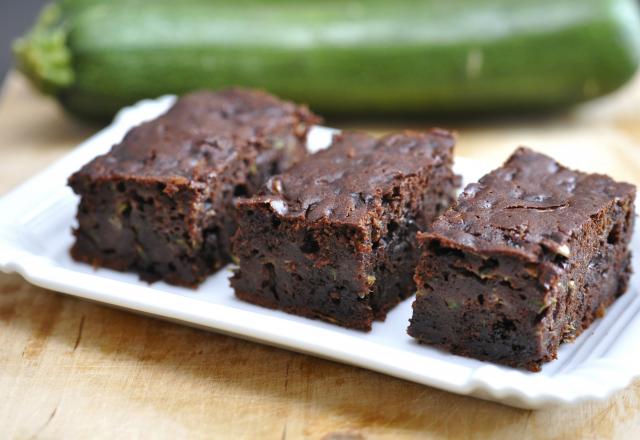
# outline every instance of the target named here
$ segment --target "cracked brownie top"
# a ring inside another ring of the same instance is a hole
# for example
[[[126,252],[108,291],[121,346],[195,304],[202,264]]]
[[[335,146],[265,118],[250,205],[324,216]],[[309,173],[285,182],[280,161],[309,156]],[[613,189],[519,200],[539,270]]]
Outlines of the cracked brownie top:
[[[178,99],[168,112],[153,120],[143,123],[129,131],[121,143],[114,146],[110,153],[99,157],[83,167],[82,172],[98,177],[110,177],[116,175],[167,180],[176,183],[192,181],[205,182],[224,170],[229,162],[247,155],[256,155],[255,151],[271,149],[287,152],[298,147],[299,143],[304,141],[308,128],[321,120],[305,107],[281,100],[265,92],[238,88],[231,88],[219,91],[201,91],[188,94]],[[290,152],[292,156],[299,157],[298,153]]]
[[[312,159],[299,163],[287,172],[273,177],[268,181],[260,196],[254,198],[254,202],[270,204],[272,210],[282,217],[301,218],[311,222],[329,218],[334,222],[355,225],[361,225],[368,222],[370,212],[381,212],[383,205],[392,203],[397,199],[408,179],[419,176],[423,178],[437,168],[445,168],[453,183],[456,179],[451,170],[454,141],[453,135],[443,130],[435,129],[425,133],[409,132],[389,135],[379,139],[363,133],[350,132],[335,136],[332,147],[314,155]],[[442,197],[451,195],[447,193]]]
[[[607,206],[635,196],[635,187],[631,184],[616,182],[606,175],[584,173],[566,168],[549,157],[526,148],[518,148],[503,166],[486,175],[478,182],[467,186],[454,205],[435,221],[429,234],[422,234],[421,239],[435,239],[445,242],[450,246],[472,251],[504,253],[522,257],[535,262],[548,251],[568,258],[571,254],[570,243],[572,236],[586,222]]]

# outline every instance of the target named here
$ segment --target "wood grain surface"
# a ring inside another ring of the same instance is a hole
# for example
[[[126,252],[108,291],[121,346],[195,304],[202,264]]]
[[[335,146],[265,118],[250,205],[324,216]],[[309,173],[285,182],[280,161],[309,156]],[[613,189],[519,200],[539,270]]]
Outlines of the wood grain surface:
[[[518,439],[535,438],[640,438],[640,380],[606,401],[538,411],[524,411],[430,388],[368,371],[154,319],[65,296],[26,284],[18,275],[0,275],[0,438],[159,438],[356,439],[465,438]],[[568,165],[607,173],[640,184],[640,79],[609,98],[552,116],[476,121],[437,121],[441,125],[459,130],[458,154],[482,160],[489,166],[498,165],[518,145],[525,144],[549,153]],[[83,124],[64,115],[54,102],[35,93],[18,74],[10,74],[3,88],[0,103],[0,195],[6,192],[70,150],[100,127]],[[351,123],[328,121],[339,126],[354,126],[380,132],[397,127],[427,127],[433,122]]]

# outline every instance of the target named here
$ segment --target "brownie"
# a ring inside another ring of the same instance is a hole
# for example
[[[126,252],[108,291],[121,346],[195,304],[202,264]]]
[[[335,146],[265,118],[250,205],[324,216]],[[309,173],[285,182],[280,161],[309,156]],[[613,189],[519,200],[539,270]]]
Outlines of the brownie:
[[[183,286],[194,286],[230,260],[230,237],[235,229],[233,198],[253,194],[268,177],[287,168],[306,155],[306,135],[310,126],[320,120],[306,109],[262,92],[235,88],[216,92],[200,91],[181,97],[168,112],[129,131],[122,142],[112,147],[110,152],[94,159],[69,178],[69,185],[81,198],[77,214],[78,226],[74,231],[76,240],[71,250],[72,257],[79,261],[123,271],[133,271],[149,282],[160,280]]]
[[[269,180],[259,195],[238,201],[238,230],[233,239],[233,249],[239,260],[239,267],[231,281],[238,298],[252,303],[361,330],[369,330],[374,319],[384,320],[388,311],[400,301],[414,292],[413,271],[419,255],[415,237],[418,230],[424,228],[453,201],[458,178],[452,171],[453,136],[443,130],[434,130],[427,133],[394,134],[379,139],[363,133],[347,132],[335,137],[330,148],[307,158],[288,171]]]
[[[408,332],[421,342],[443,348],[453,353],[535,371],[539,370],[542,363],[555,359],[560,343],[572,340],[604,313],[605,308],[626,290],[631,271],[629,243],[633,229],[635,187],[598,174],[588,174],[563,167],[549,157],[521,147],[502,166],[466,188],[456,203],[434,222],[430,231],[418,236],[423,252],[415,274],[418,291]]]

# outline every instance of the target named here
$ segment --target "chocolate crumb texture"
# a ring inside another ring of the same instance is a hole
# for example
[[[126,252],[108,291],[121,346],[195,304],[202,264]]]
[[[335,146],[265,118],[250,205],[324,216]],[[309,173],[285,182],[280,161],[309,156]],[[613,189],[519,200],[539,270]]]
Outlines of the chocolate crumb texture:
[[[408,132],[389,135],[380,139],[363,133],[346,132],[336,137],[331,147],[305,159],[285,173],[272,177],[257,196],[238,201],[239,228],[233,239],[233,247],[240,260],[239,268],[231,282],[239,298],[256,304],[361,330],[369,330],[374,319],[384,320],[388,311],[415,291],[412,275],[418,256],[416,232],[423,229],[453,201],[459,179],[452,171],[454,138],[448,132],[435,130],[425,133]]]
[[[589,174],[568,169],[546,156],[521,147],[502,166],[465,188],[455,204],[436,220],[428,232],[418,236],[423,253],[414,275],[418,291],[408,332],[420,341],[462,355],[512,366],[538,371],[543,363],[556,358],[559,344],[572,340],[588,327],[615,299],[626,291],[631,271],[629,245],[634,224],[635,187],[598,174]]]
[[[253,194],[270,176],[291,166],[306,156],[306,135],[309,128],[320,120],[307,109],[262,92],[235,88],[216,92],[206,91],[192,93],[181,97],[167,113],[130,130],[121,143],[114,146],[109,153],[95,158],[70,177],[69,184],[80,199],[77,215],[78,225],[74,232],[76,240],[71,250],[74,259],[100,267],[137,272],[141,278],[150,282],[160,280],[179,285],[195,286],[216,270],[231,260],[230,237],[235,229],[233,198]]]

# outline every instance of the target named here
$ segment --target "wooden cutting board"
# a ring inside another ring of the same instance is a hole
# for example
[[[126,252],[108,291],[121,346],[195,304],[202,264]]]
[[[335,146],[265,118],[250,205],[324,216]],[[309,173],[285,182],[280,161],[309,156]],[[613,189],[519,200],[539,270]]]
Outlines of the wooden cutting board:
[[[640,431],[640,381],[603,402],[531,412],[449,393],[364,370],[137,315],[68,297],[28,285],[17,275],[0,275],[0,437],[5,438],[240,438],[382,439],[421,438],[637,438]],[[473,121],[435,121],[459,132],[458,154],[483,161],[488,168],[500,164],[517,145],[527,145],[548,153],[567,164],[585,170],[599,171],[640,185],[640,78],[613,96],[555,115]],[[64,154],[100,127],[82,124],[63,114],[54,102],[35,93],[17,73],[7,77],[0,99],[0,195],[6,192]],[[433,122],[351,123],[329,121],[329,125],[356,127],[381,132],[394,128],[431,126]]]

